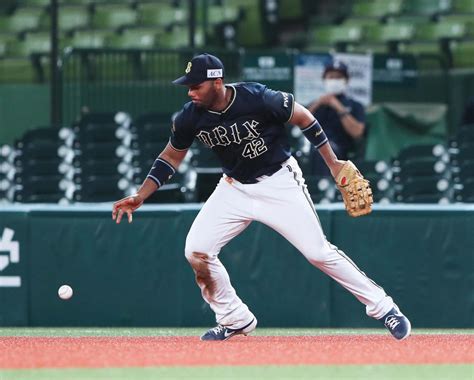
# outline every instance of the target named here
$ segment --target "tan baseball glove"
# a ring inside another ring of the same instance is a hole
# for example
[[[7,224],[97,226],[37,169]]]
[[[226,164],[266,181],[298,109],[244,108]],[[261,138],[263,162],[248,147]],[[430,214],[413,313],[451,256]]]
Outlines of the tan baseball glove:
[[[372,211],[371,207],[373,200],[372,191],[369,184],[369,181],[365,179],[357,168],[349,159],[343,166],[341,170],[335,179],[337,185],[342,195],[346,209],[349,215],[355,217],[364,215],[369,213]]]

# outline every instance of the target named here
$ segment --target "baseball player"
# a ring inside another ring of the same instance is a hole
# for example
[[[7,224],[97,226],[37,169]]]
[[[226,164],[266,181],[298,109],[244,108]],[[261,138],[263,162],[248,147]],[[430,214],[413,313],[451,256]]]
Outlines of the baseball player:
[[[218,58],[209,54],[196,55],[187,65],[184,75],[172,83],[187,86],[191,101],[185,104],[174,120],[170,141],[158,157],[137,193],[118,201],[113,205],[112,218],[119,224],[125,213],[132,223],[132,213],[174,174],[196,138],[216,153],[222,165],[223,175],[216,188],[198,214],[186,238],[185,255],[193,269],[204,299],[215,313],[217,325],[203,334],[200,339],[206,341],[226,340],[237,334],[248,334],[255,330],[258,320],[236,293],[226,270],[218,256],[222,248],[233,238],[239,234],[253,221],[262,222],[281,234],[303,254],[309,262],[337,281],[365,305],[367,315],[381,321],[396,339],[402,340],[410,335],[411,324],[383,289],[363,273],[346,254],[326,240],[305,184],[301,169],[290,153],[285,124],[297,125],[308,139],[319,151],[343,193],[348,192],[346,208],[355,207],[364,203],[367,192],[358,194],[365,183],[356,181],[363,177],[350,162],[337,159],[321,126],[308,110],[295,101],[292,94],[272,90],[259,83],[224,84],[224,66]]]

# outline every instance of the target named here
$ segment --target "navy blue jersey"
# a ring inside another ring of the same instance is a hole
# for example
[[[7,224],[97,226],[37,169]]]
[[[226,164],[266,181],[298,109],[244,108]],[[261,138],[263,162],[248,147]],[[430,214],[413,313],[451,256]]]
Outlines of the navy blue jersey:
[[[328,138],[332,145],[337,147],[337,153],[340,159],[347,159],[347,153],[354,149],[355,139],[347,133],[343,126],[339,115],[335,109],[329,106],[322,106],[314,112],[314,115],[323,128]],[[355,100],[344,95],[337,95],[337,98],[357,121],[365,124],[365,111],[363,105]]]
[[[294,106],[294,95],[283,92],[274,91],[259,83],[237,83],[226,86],[234,91],[231,100],[227,108],[221,112],[212,111],[195,105],[191,102],[186,103],[174,120],[170,142],[173,147],[178,150],[188,149],[196,138],[216,153],[220,161],[225,174],[243,183],[254,183],[258,177],[275,172],[281,163],[290,157],[290,152],[285,123],[292,117]]]

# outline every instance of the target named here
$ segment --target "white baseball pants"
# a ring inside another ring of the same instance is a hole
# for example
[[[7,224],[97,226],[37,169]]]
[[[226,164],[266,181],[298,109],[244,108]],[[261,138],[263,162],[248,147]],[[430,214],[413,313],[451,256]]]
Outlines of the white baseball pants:
[[[196,274],[196,279],[204,298],[216,315],[216,322],[230,328],[239,328],[251,321],[254,316],[238,296],[230,281],[229,275],[218,257],[219,252],[229,241],[240,233],[253,221],[262,222],[279,233],[291,243],[306,257],[309,262],[334,279],[350,292],[361,302],[366,305],[366,314],[377,319],[385,315],[394,305],[392,298],[386,295],[385,291],[368,277],[339,249],[327,241],[306,187],[302,173],[295,159],[292,157],[282,164],[282,168],[270,177],[266,177],[256,184],[243,184],[231,178],[224,176],[195,219],[186,239],[185,253]]]

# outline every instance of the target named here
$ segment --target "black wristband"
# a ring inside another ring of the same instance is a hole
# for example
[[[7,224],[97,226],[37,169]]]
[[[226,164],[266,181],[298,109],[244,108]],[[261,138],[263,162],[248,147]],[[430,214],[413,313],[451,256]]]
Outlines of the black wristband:
[[[172,165],[165,160],[161,158],[157,158],[154,163],[147,176],[149,178],[152,180],[160,187],[174,175],[176,171]]]
[[[328,141],[327,137],[318,121],[314,120],[310,125],[302,130],[303,133],[308,140],[318,149],[323,145],[328,142]]]

